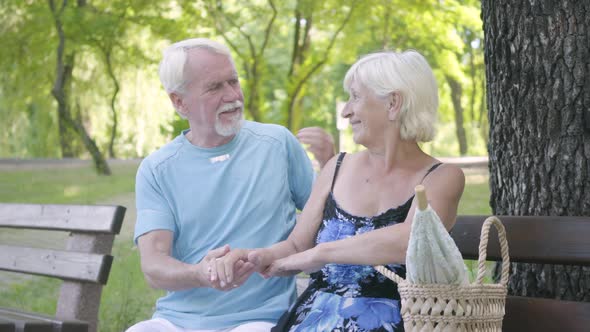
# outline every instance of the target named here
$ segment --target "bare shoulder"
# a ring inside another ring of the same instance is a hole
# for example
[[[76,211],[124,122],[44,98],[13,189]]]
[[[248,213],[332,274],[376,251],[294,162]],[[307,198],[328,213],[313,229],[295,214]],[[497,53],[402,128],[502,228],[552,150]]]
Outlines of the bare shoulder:
[[[451,164],[446,164],[442,163],[433,173],[432,171],[432,178],[443,178],[443,179],[447,178],[455,180],[460,180],[461,178],[464,183],[465,176],[461,168],[455,165]]]
[[[368,150],[362,150],[362,151],[350,153],[346,153],[346,155],[343,161],[343,166],[344,164],[346,168],[351,168],[356,169],[363,160],[366,160],[368,154]]]
[[[331,182],[334,175],[336,165],[339,154],[335,154],[332,158],[328,160],[324,166],[320,171],[318,176],[314,184],[314,188],[329,188]]]
[[[450,164],[443,164],[426,177],[424,184],[428,191],[452,198],[459,199],[463,192],[465,183],[465,177],[463,171],[458,166]]]
[[[337,164],[340,154],[336,154],[328,161],[322,169],[316,181],[314,187],[327,188],[328,192],[330,190],[336,169]],[[342,176],[346,177],[346,173],[348,173],[351,169],[355,169],[357,163],[361,152],[355,153],[346,153],[342,161],[338,177]]]

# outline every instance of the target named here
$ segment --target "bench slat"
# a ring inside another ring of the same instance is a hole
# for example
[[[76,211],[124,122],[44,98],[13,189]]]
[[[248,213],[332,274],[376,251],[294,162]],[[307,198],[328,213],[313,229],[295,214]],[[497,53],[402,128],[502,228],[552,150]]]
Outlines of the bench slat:
[[[22,311],[10,308],[4,308],[0,307],[0,317],[5,316],[25,322],[38,322],[49,323],[52,327],[51,332],[88,332],[88,323],[80,320],[62,320],[46,315]]]
[[[506,313],[503,322],[503,331],[566,331],[570,332],[583,331],[587,331],[590,326],[590,303],[586,302],[578,302],[536,298],[512,296],[508,296],[506,303]]]
[[[100,206],[78,205],[53,205],[0,203],[0,227],[37,229],[102,233],[106,233],[119,234],[125,212],[125,208],[120,206]]]
[[[0,307],[0,319],[9,319],[19,326],[16,331],[29,331],[33,330],[57,332],[88,332],[88,323],[77,320],[61,320],[45,315],[21,311],[10,308],[4,308]]]
[[[30,248],[14,246],[0,245],[0,270],[33,274],[54,277],[67,280],[72,280],[89,282],[102,284],[106,284],[112,261],[112,256],[108,255],[74,252],[45,249]]]
[[[53,323],[42,320],[29,317],[24,317],[19,314],[3,308],[0,308],[0,319],[7,320],[14,323],[15,329],[16,332],[53,332]]]
[[[561,216],[557,217],[523,216],[498,216],[506,228],[511,262],[518,262],[590,266],[590,217],[571,217]],[[477,259],[479,250],[479,239],[482,225],[487,216],[465,216],[457,216],[457,221],[451,232],[452,236],[465,259]],[[488,260],[501,261],[500,251],[496,231],[492,229],[488,246]]]
[[[6,320],[3,320],[0,314],[0,332],[15,332],[15,326],[14,322]]]

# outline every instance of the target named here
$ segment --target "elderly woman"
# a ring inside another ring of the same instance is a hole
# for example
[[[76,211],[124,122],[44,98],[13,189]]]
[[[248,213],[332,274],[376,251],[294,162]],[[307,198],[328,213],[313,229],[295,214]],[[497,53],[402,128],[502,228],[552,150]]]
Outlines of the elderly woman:
[[[341,153],[326,164],[318,178],[308,201],[293,231],[286,240],[268,248],[235,252],[235,258],[240,257],[259,265],[261,273],[266,277],[288,275],[301,271],[312,272],[309,286],[272,331],[403,331],[403,324],[400,315],[400,299],[396,284],[378,273],[372,266],[384,264],[401,276],[405,275],[404,263],[412,219],[417,204],[414,198],[414,187],[421,183],[427,188],[430,204],[449,230],[454,224],[458,203],[464,188],[464,175],[458,167],[442,163],[423,151],[417,143],[433,140],[438,104],[437,86],[432,70],[422,55],[415,51],[399,52],[381,52],[364,56],[350,68],[345,77],[344,86],[351,96],[341,114],[351,122],[354,142],[367,147],[364,151],[352,154]]]

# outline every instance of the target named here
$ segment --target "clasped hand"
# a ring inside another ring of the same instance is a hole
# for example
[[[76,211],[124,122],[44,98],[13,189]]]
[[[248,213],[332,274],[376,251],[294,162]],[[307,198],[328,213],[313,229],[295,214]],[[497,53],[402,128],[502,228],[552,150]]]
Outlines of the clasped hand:
[[[245,283],[250,276],[255,272],[256,265],[248,261],[247,256],[249,250],[241,249],[235,249],[231,250],[229,245],[224,246],[210,251],[201,263],[205,270],[204,274],[211,287],[223,291],[227,291],[238,287]]]
[[[208,255],[205,259],[207,267],[207,274],[212,288],[225,291],[241,286],[255,272],[260,273],[264,278],[268,278],[276,276],[289,276],[294,275],[302,271],[308,273],[314,272],[322,268],[326,264],[318,261],[313,248],[275,261],[265,249],[236,249],[230,250],[229,246],[224,246],[222,250],[216,249],[211,252],[217,251],[215,255]]]

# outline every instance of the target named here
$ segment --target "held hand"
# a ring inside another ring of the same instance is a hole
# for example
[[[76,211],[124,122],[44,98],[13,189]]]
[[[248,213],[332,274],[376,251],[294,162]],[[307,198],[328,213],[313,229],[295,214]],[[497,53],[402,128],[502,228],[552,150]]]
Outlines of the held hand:
[[[219,281],[217,275],[213,275],[213,268],[216,260],[226,255],[230,250],[229,244],[224,246],[211,250],[207,254],[198,265],[198,272],[201,276],[200,280],[206,281],[205,285],[206,284],[213,288],[220,288]]]
[[[255,271],[261,273],[267,269],[273,261],[273,258],[268,249],[254,249],[249,252],[247,257],[248,261],[255,265]]]
[[[317,127],[309,127],[300,129],[296,136],[300,141],[301,143],[308,144],[308,149],[314,156],[321,168],[334,156],[334,141],[331,135],[321,128]]]
[[[255,265],[247,260],[249,250],[241,249],[235,249],[230,251],[223,256],[210,261],[210,270],[211,282],[214,288],[225,291],[238,287],[245,283],[252,273],[255,272]]]
[[[268,269],[262,274],[266,277],[277,276],[290,276],[298,273],[302,271],[308,273],[316,272],[324,267],[326,263],[319,260],[317,256],[317,248],[313,248],[308,250],[274,261]]]

